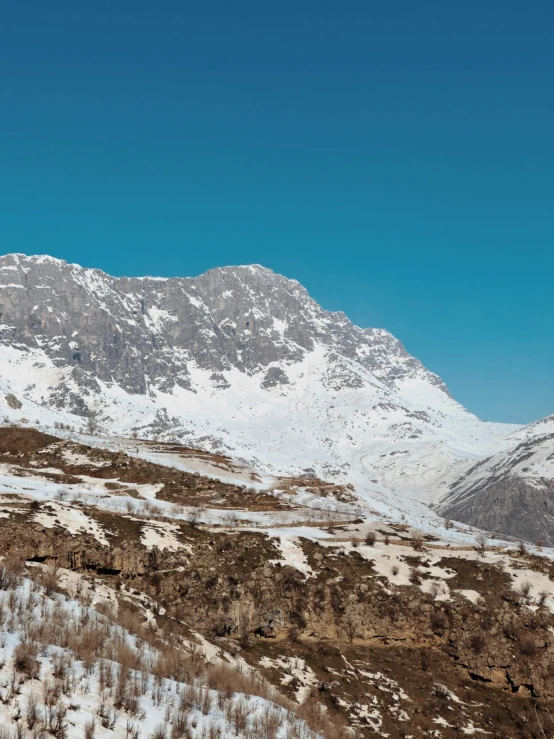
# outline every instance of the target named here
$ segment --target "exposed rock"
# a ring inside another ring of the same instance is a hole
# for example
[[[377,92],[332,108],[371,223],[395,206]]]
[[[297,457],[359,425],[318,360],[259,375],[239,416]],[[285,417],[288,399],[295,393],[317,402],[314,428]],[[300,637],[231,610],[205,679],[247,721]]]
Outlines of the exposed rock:
[[[281,385],[285,385],[289,384],[289,379],[285,371],[279,367],[270,367],[267,371],[264,378],[261,383],[260,386],[265,389],[272,388]]]
[[[10,393],[5,396],[5,399],[8,406],[13,409],[21,409],[22,405],[21,401],[19,401],[15,395]]]
[[[50,257],[30,257],[14,254],[0,257],[0,340],[9,344],[42,348],[58,366],[75,368],[74,378],[80,387],[96,390],[90,383],[96,378],[108,383],[115,382],[130,393],[147,394],[150,384],[168,393],[174,385],[192,389],[187,363],[193,359],[203,369],[212,370],[218,381],[224,371],[233,367],[249,373],[278,361],[295,362],[318,344],[335,349],[337,353],[389,383],[400,377],[422,376],[447,392],[443,383],[406,352],[401,343],[385,330],[356,328],[343,314],[323,311],[298,282],[288,279],[258,265],[213,269],[196,278],[114,278],[98,270],[85,269]],[[286,382],[285,373],[270,367],[266,387]],[[333,383],[340,387],[340,373],[352,387],[352,371],[343,368]]]

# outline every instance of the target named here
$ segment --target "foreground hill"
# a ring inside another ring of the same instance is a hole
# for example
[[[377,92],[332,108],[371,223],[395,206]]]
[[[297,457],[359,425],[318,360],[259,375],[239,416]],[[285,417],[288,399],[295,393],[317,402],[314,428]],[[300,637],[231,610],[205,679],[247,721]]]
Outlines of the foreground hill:
[[[107,737],[125,733],[138,728],[145,739],[218,736],[284,739],[345,736],[344,724],[361,737],[456,737],[484,732],[496,737],[540,737],[554,711],[554,569],[551,553],[479,538],[468,527],[449,526],[439,538],[376,513],[360,518],[359,504],[348,487],[315,478],[271,478],[234,459],[172,444],[89,437],[94,446],[64,429],[51,436],[33,428],[0,427],[0,551],[12,570],[38,581],[46,591],[0,578],[5,593],[2,617],[6,630],[3,672],[20,693],[4,695],[5,721],[16,723],[16,702],[24,706],[35,692],[42,721],[51,715],[43,697],[56,688],[55,706],[68,730],[55,736],[84,736],[85,725],[95,718],[97,736]],[[79,604],[51,595],[61,589]],[[24,660],[13,651],[21,640],[25,645]]]

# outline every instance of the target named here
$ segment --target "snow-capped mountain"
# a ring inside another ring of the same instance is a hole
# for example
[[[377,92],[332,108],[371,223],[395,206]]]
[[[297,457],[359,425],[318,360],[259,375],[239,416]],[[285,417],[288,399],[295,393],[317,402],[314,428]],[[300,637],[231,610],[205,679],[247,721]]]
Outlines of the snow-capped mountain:
[[[438,501],[453,480],[479,460],[502,451],[512,444],[505,438],[518,427],[482,422],[453,400],[443,381],[405,351],[401,343],[385,330],[356,328],[344,314],[324,311],[299,283],[256,265],[214,269],[196,278],[118,278],[45,256],[35,257],[14,254],[0,257],[0,355],[2,399],[12,393],[21,409],[5,403],[3,411],[8,417],[85,425],[92,415],[106,433],[158,437],[212,450],[221,450],[278,474],[312,474],[353,483],[360,498],[380,511],[410,508],[428,516],[427,503]]]

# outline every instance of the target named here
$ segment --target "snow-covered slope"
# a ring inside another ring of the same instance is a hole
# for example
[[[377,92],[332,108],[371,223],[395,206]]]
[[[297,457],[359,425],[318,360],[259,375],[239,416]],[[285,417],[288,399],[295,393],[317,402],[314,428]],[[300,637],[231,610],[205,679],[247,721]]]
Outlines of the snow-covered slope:
[[[324,312],[298,283],[259,266],[218,268],[196,278],[118,278],[47,257],[7,256],[0,258],[0,384],[2,411],[11,421],[25,418],[51,426],[57,421],[82,428],[92,416],[106,433],[176,440],[200,448],[225,451],[272,473],[307,474],[353,483],[360,498],[376,508],[427,510],[422,504],[437,501],[460,470],[507,447],[506,436],[517,427],[482,422],[453,400],[442,381],[408,353],[392,335],[381,329],[358,329],[341,313]],[[3,398],[11,392],[23,407],[11,408]]]
[[[190,675],[192,679],[186,682],[173,678],[174,666],[168,658],[169,648],[159,639],[161,649],[144,642],[144,630],[136,634],[117,624],[117,593],[107,587],[92,587],[81,575],[65,570],[54,571],[38,566],[30,574],[32,578],[15,576],[0,564],[0,602],[2,617],[0,628],[0,662],[2,738],[52,736],[62,739],[73,737],[127,739],[166,739],[170,737],[205,737],[253,739],[259,737],[314,739],[320,737],[287,710],[262,697],[213,689],[215,669],[212,665],[212,677],[200,673],[197,646],[180,640],[178,649],[181,659],[181,675]],[[81,594],[81,601],[52,590],[58,587],[58,581]],[[195,671],[188,663],[196,655]],[[92,595],[99,611],[91,607]],[[238,684],[240,676],[229,674]]]
[[[475,464],[452,482],[447,495],[441,502],[440,510],[456,519],[472,524],[552,545],[554,540],[554,416],[550,416],[516,431],[507,437],[508,448]]]

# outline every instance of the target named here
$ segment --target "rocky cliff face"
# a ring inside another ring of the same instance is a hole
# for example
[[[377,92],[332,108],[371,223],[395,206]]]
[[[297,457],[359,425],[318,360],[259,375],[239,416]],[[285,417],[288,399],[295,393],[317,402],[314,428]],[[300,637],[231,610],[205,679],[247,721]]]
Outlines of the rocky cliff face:
[[[343,314],[323,311],[300,284],[257,265],[214,269],[196,278],[114,278],[98,270],[86,269],[47,257],[28,257],[15,254],[0,258],[0,334],[2,342],[41,350],[59,367],[70,367],[77,382],[89,388],[98,378],[106,383],[116,383],[129,393],[146,394],[152,388],[168,391],[177,385],[194,391],[188,365],[193,361],[202,369],[212,373],[215,386],[228,384],[224,373],[234,368],[248,374],[268,368],[264,383],[269,387],[288,383],[286,365],[297,362],[319,345],[333,353],[336,367],[332,380],[337,389],[358,384],[355,367],[367,370],[388,386],[399,378],[421,376],[446,392],[445,384],[406,352],[400,343],[386,330],[357,328]],[[340,363],[345,360],[354,366],[349,373]]]

